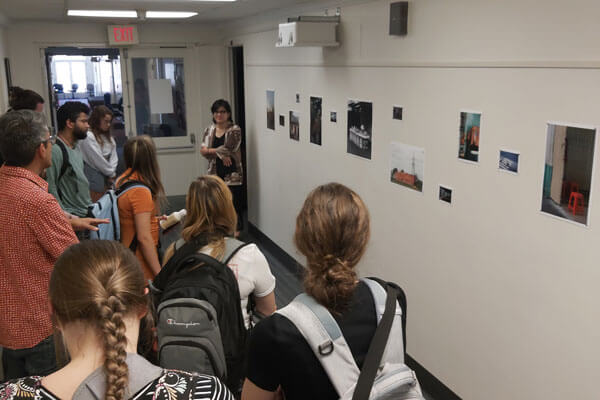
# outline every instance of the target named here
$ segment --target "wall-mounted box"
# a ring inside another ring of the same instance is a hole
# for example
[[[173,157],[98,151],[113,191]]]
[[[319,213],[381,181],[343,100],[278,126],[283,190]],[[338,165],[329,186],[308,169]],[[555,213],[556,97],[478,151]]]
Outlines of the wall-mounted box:
[[[321,47],[340,46],[336,39],[336,30],[337,22],[312,22],[298,21],[279,24],[279,34],[276,47],[299,47],[304,46]]]

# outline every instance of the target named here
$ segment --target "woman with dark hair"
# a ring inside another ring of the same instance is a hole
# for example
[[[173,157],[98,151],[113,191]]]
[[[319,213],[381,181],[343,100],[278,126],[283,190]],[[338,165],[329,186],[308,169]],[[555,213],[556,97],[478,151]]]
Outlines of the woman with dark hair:
[[[82,157],[84,162],[84,172],[88,180],[90,188],[90,195],[92,202],[97,201],[112,185],[116,174],[116,170],[118,163],[116,144],[110,132],[113,116],[112,112],[107,106],[100,105],[95,107],[90,115],[89,120],[90,129],[87,133],[87,139],[79,142],[78,146],[82,153]]]
[[[238,216],[238,226],[240,226],[242,214],[242,195],[243,173],[241,153],[241,147],[242,135],[240,127],[232,122],[231,115],[231,106],[226,100],[220,99],[215,101],[211,107],[211,111],[213,118],[213,123],[205,130],[201,147],[201,153],[208,161],[208,174],[217,175],[227,184],[232,193],[234,206]]]
[[[9,102],[10,110],[21,110],[26,109],[38,112],[43,112],[44,104],[44,100],[39,94],[32,90],[27,89],[23,89],[17,86],[9,87]]]
[[[206,254],[222,262],[224,261],[226,248],[234,249],[244,244],[233,238],[237,223],[237,216],[233,206],[231,192],[220,177],[207,175],[198,178],[190,185],[186,199],[186,207],[187,213],[181,234],[182,238],[169,247],[165,253],[164,265],[170,259],[176,250],[181,248],[185,243],[194,240],[198,243],[199,252]],[[263,254],[255,244],[249,244],[239,249],[227,264],[234,272],[237,279],[241,302],[241,307],[245,325],[248,330],[251,326],[250,316],[247,311],[249,298],[253,296],[256,311],[263,316],[271,315],[276,309],[274,290],[275,286],[275,279],[270,270],[268,262]]]
[[[56,329],[61,333],[70,360],[63,368],[45,377],[28,377],[0,384],[0,398],[15,400],[95,399],[120,400],[131,398],[144,398],[194,400],[207,399],[232,400],[232,396],[225,386],[215,377],[163,369],[153,365],[136,353],[141,320],[147,315],[148,305],[144,279],[135,256],[118,242],[94,240],[81,242],[68,248],[56,262],[50,279],[49,294]]]
[[[159,241],[159,215],[161,207],[167,203],[164,188],[161,181],[155,145],[151,137],[143,135],[128,139],[124,147],[124,155],[126,170],[116,181],[116,189],[130,181],[140,182],[146,187],[134,187],[122,194],[118,200],[121,235],[121,242],[135,252],[141,265],[146,279],[151,281],[159,271],[161,267],[157,249]]]
[[[370,236],[370,223],[368,210],[359,195],[337,182],[316,187],[308,196],[297,218],[294,239],[296,247],[306,258],[306,270],[304,282],[305,293],[332,315],[348,345],[357,366],[361,369],[377,326],[377,316],[374,299],[366,282],[358,279],[356,269],[366,249]],[[278,312],[258,323],[250,337],[248,372],[242,395],[242,400],[272,400],[277,398],[277,391],[280,387],[287,400],[304,399],[336,399],[343,397],[336,390],[314,352],[294,323]],[[398,291],[397,300],[403,311],[401,330],[405,331],[406,302],[403,290],[392,284]]]

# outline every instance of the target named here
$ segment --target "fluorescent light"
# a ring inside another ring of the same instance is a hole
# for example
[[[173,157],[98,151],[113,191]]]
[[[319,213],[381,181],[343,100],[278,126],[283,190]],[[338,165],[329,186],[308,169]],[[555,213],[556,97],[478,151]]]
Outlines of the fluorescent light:
[[[69,16],[96,17],[101,17],[124,18],[137,18],[137,11],[133,10],[73,10],[69,9],[66,14]]]
[[[198,14],[197,12],[190,12],[168,11],[146,11],[145,15],[147,19],[148,18],[188,18],[194,16]]]

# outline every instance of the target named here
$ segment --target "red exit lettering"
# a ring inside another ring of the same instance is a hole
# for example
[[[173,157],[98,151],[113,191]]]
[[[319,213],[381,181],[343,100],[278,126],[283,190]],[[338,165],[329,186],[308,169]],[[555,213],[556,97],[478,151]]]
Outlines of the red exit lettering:
[[[113,29],[114,41],[117,42],[129,42],[134,41],[133,32],[133,27],[114,27]]]

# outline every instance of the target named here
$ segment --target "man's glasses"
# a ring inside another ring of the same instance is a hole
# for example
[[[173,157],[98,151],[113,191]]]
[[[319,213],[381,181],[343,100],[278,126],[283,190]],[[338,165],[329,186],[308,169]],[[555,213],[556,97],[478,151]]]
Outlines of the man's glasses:
[[[50,135],[49,138],[41,142],[44,144],[48,143],[49,141],[51,144],[55,144],[56,143],[57,135]]]

